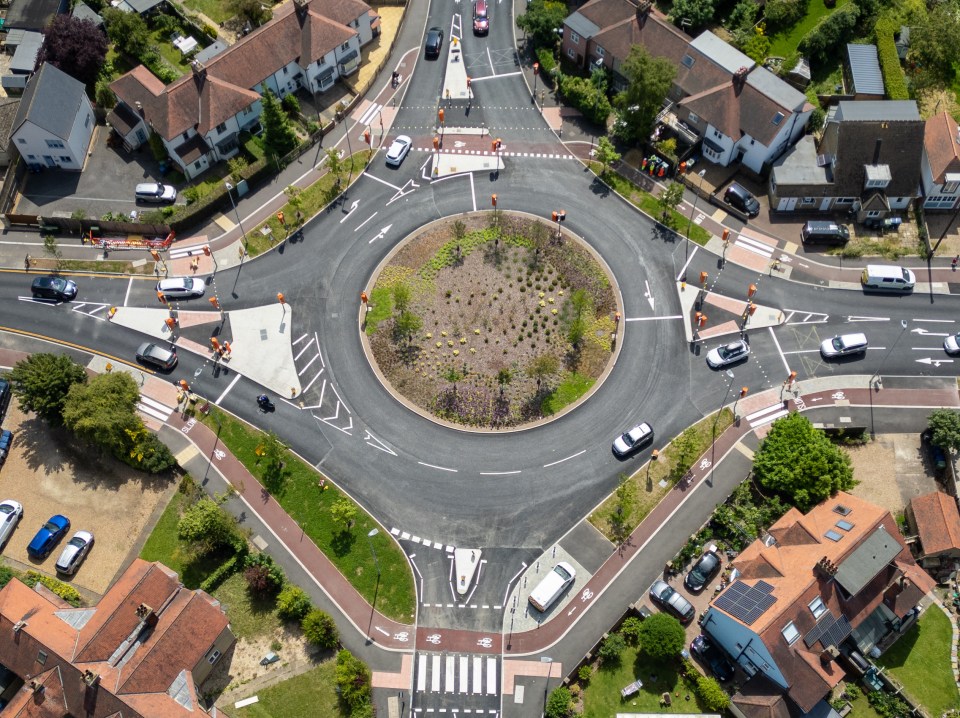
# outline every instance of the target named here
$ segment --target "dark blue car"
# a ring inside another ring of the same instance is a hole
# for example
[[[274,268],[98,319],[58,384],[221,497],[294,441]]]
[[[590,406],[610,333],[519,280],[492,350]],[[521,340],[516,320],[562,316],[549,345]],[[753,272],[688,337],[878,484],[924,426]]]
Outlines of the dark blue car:
[[[43,559],[47,557],[56,545],[70,529],[70,520],[62,515],[53,515],[36,534],[27,547],[28,554],[35,559]]]
[[[13,433],[9,430],[0,431],[0,464],[4,463],[8,456],[14,437]]]

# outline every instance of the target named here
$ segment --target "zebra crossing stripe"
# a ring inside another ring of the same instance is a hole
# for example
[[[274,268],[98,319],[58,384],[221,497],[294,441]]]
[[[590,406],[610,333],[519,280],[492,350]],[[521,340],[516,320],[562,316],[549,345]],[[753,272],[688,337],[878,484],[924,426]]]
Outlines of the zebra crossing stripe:
[[[496,667],[496,658],[489,657],[486,659],[487,663],[487,676],[486,693],[489,695],[495,695],[497,692]]]
[[[481,689],[482,683],[482,659],[478,656],[473,656],[473,694],[479,694],[483,691]]]
[[[382,109],[384,105],[373,103],[362,116],[359,121],[359,125],[369,125],[376,116]]]
[[[441,658],[438,654],[437,655],[432,656],[431,692],[436,693],[440,692],[440,685],[441,673],[440,669],[441,663]]]
[[[445,693],[453,693],[455,689],[455,676],[454,672],[455,660],[455,656],[447,656],[446,659],[445,686]]]
[[[468,694],[468,656],[461,656],[459,662],[460,671],[459,672],[460,679],[459,686],[459,694]]]
[[[160,402],[141,394],[140,399],[136,406],[138,411],[162,422],[166,422],[174,411],[176,407],[170,407]]]
[[[418,656],[417,687],[418,692],[424,692],[426,687],[427,657],[424,653]]]
[[[772,255],[776,248],[765,243],[745,236],[740,234],[735,242],[736,245],[769,259]]]

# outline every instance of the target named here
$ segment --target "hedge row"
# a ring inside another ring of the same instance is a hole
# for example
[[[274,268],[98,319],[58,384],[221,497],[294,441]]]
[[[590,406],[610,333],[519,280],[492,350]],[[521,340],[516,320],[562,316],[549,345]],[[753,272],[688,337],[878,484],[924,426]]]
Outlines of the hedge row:
[[[24,584],[32,588],[36,583],[40,583],[64,600],[76,607],[81,606],[81,597],[78,591],[73,587],[54,578],[39,573],[31,570],[25,573],[21,579]]]
[[[211,593],[223,583],[227,579],[238,571],[243,567],[246,556],[246,550],[241,553],[237,553],[223,563],[200,584],[199,588],[207,593]]]
[[[878,50],[880,64],[884,80],[887,98],[891,100],[906,100],[910,99],[909,93],[901,65],[894,38],[898,26],[889,18],[880,18],[875,25],[875,39]]]
[[[180,234],[200,224],[206,219],[217,211],[225,210],[231,206],[225,184],[221,183],[215,189],[196,201],[183,207],[168,221],[172,230]],[[247,180],[248,184],[254,184],[272,171],[272,167],[266,159],[260,159],[247,166],[241,173],[241,178]]]

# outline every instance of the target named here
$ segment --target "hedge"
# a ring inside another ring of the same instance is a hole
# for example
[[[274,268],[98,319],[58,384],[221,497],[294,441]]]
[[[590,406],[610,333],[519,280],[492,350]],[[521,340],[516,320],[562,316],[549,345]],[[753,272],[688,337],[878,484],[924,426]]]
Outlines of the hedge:
[[[187,205],[183,209],[176,212],[169,222],[171,229],[179,234],[199,224],[218,210],[225,210],[231,207],[230,202],[225,184],[221,183],[215,189],[204,196],[197,201]],[[272,171],[272,167],[265,158],[249,164],[241,173],[241,177],[252,185],[261,178]]]
[[[906,100],[910,99],[905,77],[902,69],[894,38],[897,28],[896,24],[891,18],[880,18],[875,25],[875,39],[878,50],[879,60],[884,80],[887,98],[891,100]]]
[[[815,62],[825,62],[834,50],[851,37],[856,26],[861,13],[860,8],[852,2],[845,5],[819,21],[800,41],[798,48]]]
[[[557,67],[556,61],[552,50],[548,48],[539,48],[536,53],[540,67],[541,74],[552,77]]]
[[[31,570],[26,572],[21,579],[24,584],[32,588],[36,583],[40,583],[64,600],[76,607],[81,606],[81,597],[78,591],[71,586],[56,579]]]
[[[211,593],[223,583],[228,578],[237,572],[243,567],[246,556],[246,551],[235,554],[223,563],[200,584],[199,588],[207,593]]]

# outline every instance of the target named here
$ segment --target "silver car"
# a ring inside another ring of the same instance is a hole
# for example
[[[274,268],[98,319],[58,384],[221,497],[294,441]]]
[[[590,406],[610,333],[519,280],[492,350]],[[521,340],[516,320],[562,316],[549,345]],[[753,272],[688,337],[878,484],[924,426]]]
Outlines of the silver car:
[[[865,353],[869,344],[865,335],[861,333],[855,333],[853,334],[839,335],[831,339],[825,340],[820,347],[820,352],[823,358],[833,358]]]
[[[203,296],[205,291],[205,284],[203,279],[195,277],[174,277],[161,280],[156,286],[156,291],[169,298],[183,299],[198,298]]]
[[[691,621],[695,614],[695,609],[683,596],[676,591],[663,580],[657,580],[652,586],[650,590],[650,595],[651,599],[669,612],[673,613],[682,623],[687,623]]]
[[[64,548],[56,563],[56,571],[63,574],[70,575],[74,574],[87,555],[94,542],[94,537],[91,532],[83,531],[77,531]]]
[[[623,457],[639,449],[642,445],[652,440],[654,433],[652,428],[649,423],[643,422],[616,438],[613,444],[613,452],[618,456]]]
[[[943,347],[946,353],[950,355],[954,355],[960,353],[960,333],[948,336],[943,343]]]
[[[23,506],[17,501],[8,499],[0,502],[0,548],[6,545],[6,543],[12,535],[23,515]]]
[[[399,166],[410,151],[412,145],[412,141],[410,137],[405,135],[399,135],[393,142],[389,148],[385,160],[386,164],[392,166]]]
[[[715,369],[724,367],[738,362],[747,358],[750,352],[750,348],[745,340],[737,340],[709,351],[706,357],[706,362],[708,366]]]

